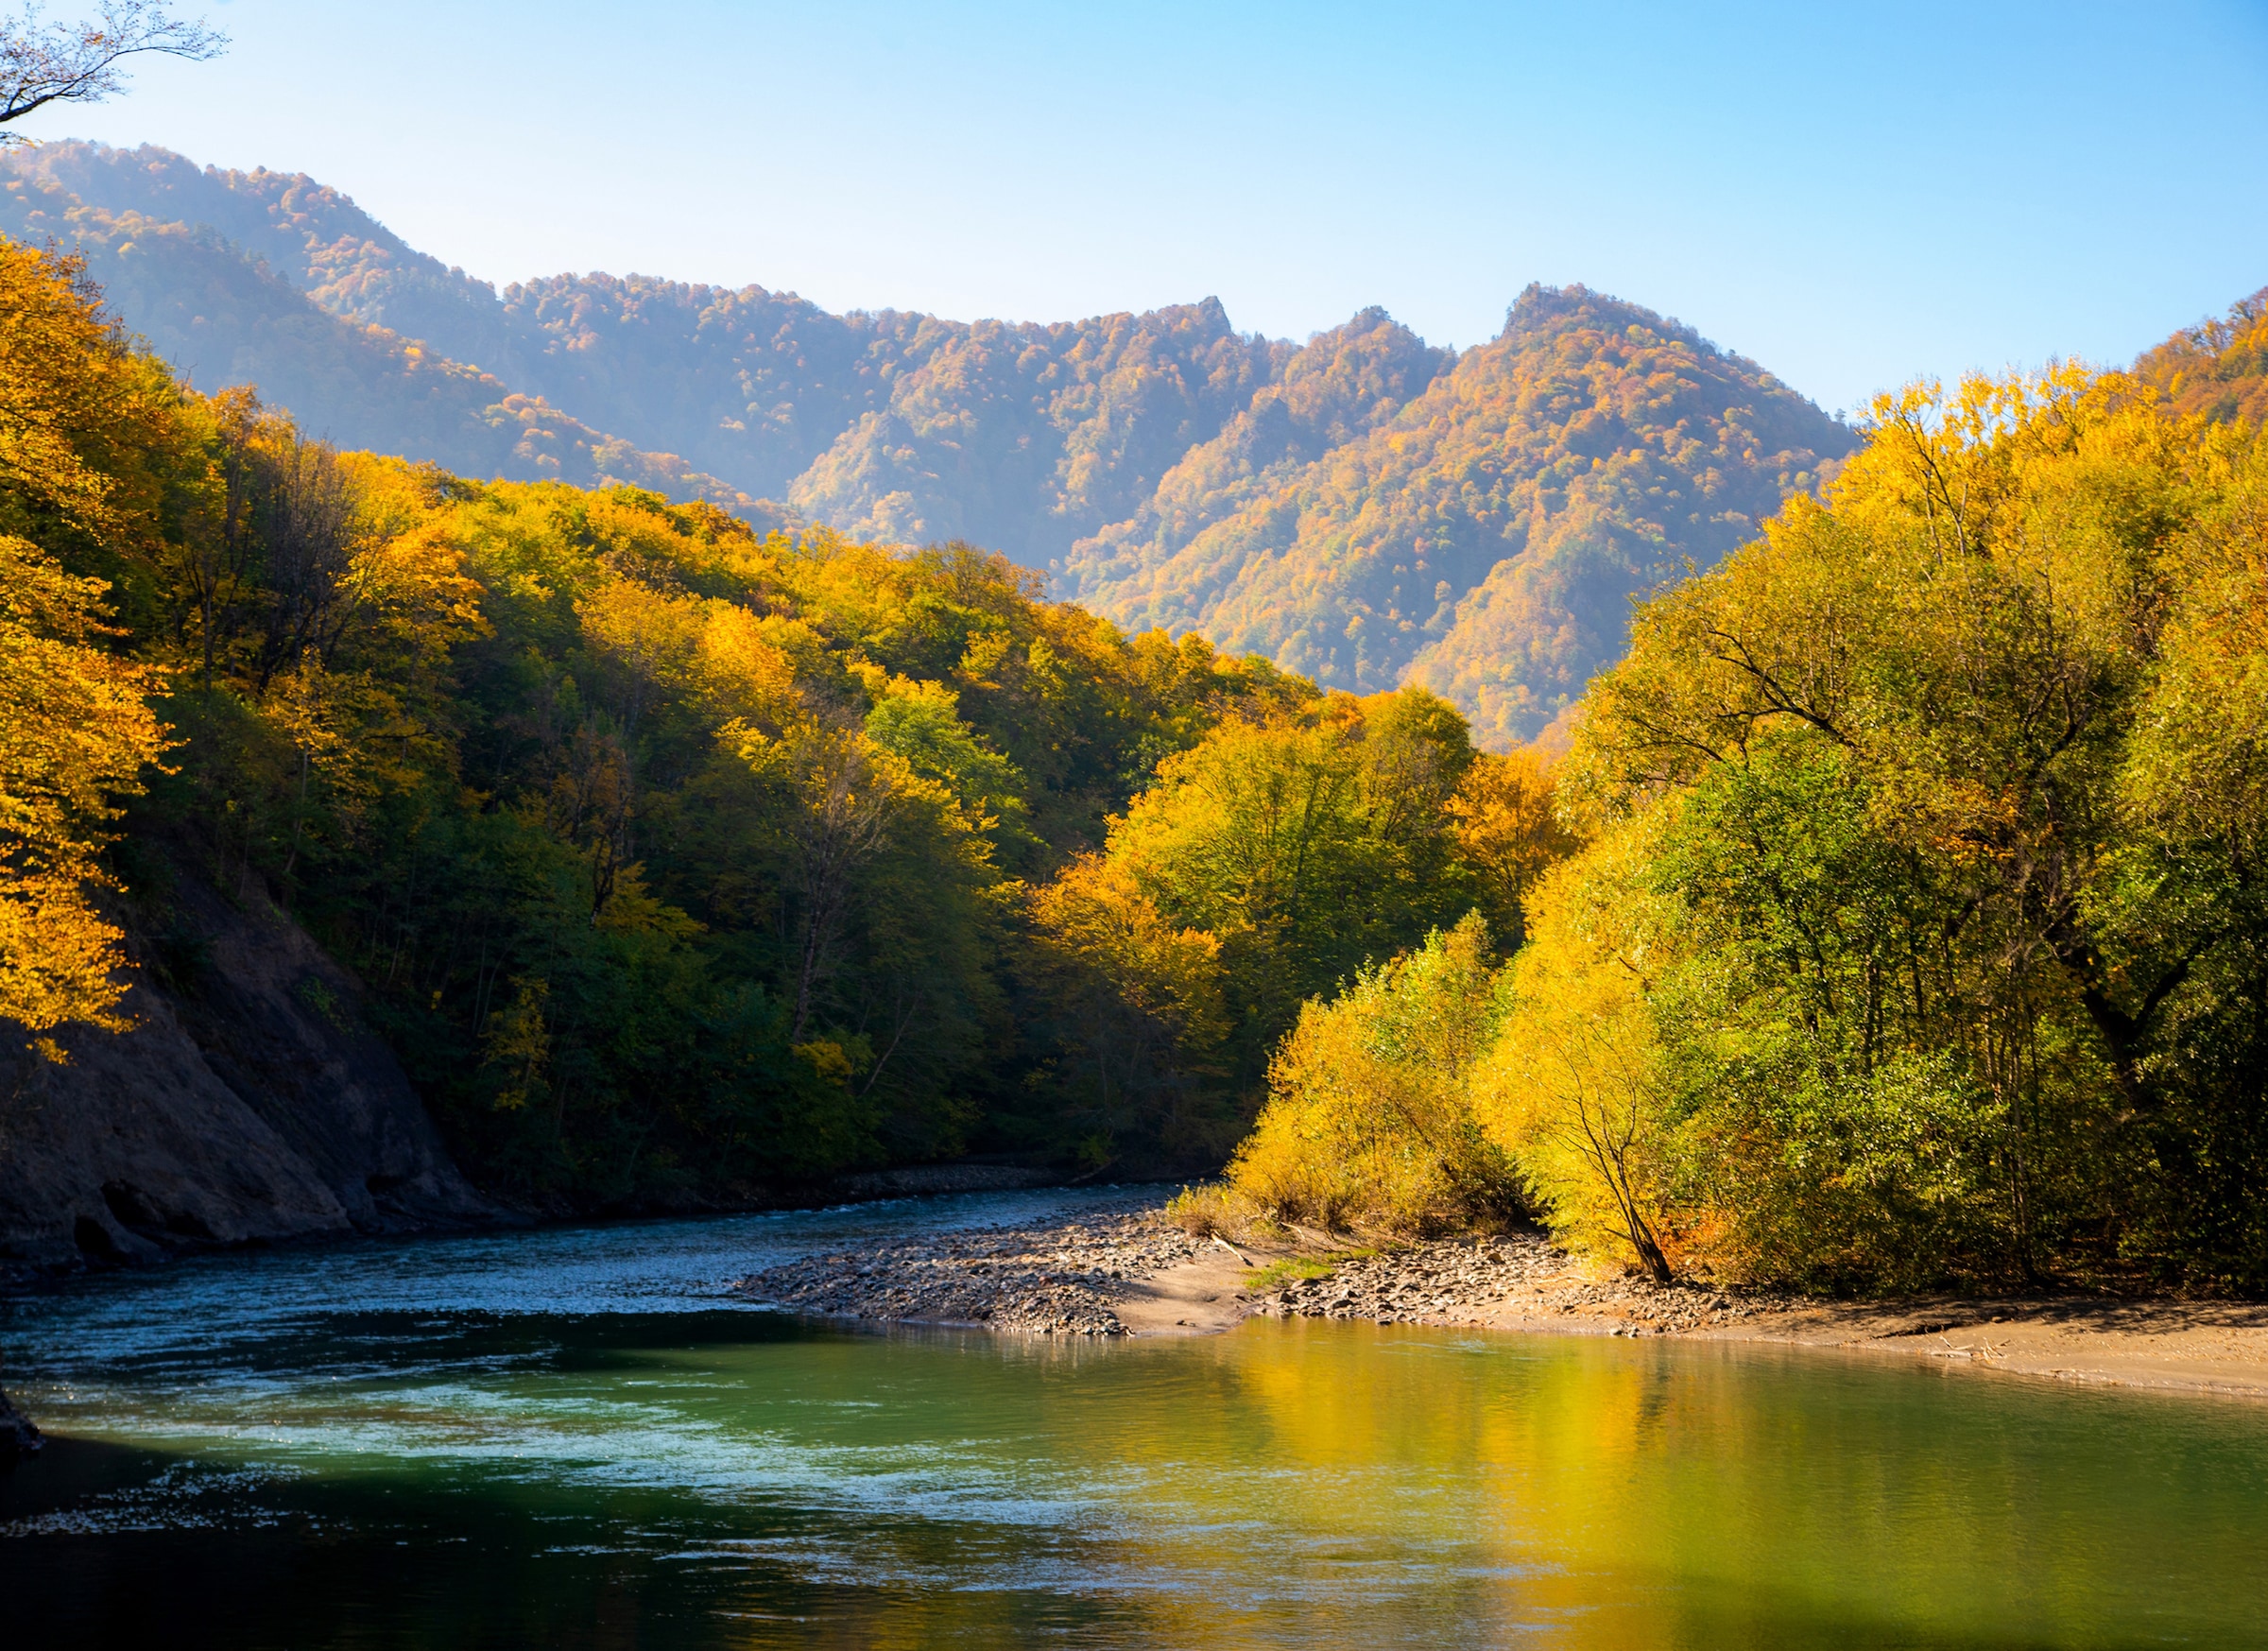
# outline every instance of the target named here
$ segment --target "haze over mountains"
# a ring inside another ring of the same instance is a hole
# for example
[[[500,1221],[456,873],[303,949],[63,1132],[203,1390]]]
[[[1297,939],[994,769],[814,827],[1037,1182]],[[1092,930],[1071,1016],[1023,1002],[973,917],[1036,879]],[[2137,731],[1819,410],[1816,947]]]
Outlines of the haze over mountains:
[[[1624,646],[1629,595],[1738,545],[1791,490],[1813,487],[1854,445],[1852,432],[1756,366],[1647,310],[1578,288],[1523,293],[1497,339],[1461,353],[1430,346],[1376,308],[1300,345],[1237,333],[1217,301],[1064,323],[955,322],[905,312],[831,314],[792,294],[601,275],[562,275],[495,289],[408,247],[343,196],[301,175],[205,169],[171,152],[57,142],[0,161],[0,232],[79,246],[115,310],[202,390],[246,381],[338,444],[404,454],[475,476],[625,482],[716,501],[774,526],[804,520],[890,542],[971,541],[1050,574],[1057,590],[1129,627],[1194,630],[1336,686],[1364,693],[1415,679],[1457,701],[1490,746],[1534,739]]]

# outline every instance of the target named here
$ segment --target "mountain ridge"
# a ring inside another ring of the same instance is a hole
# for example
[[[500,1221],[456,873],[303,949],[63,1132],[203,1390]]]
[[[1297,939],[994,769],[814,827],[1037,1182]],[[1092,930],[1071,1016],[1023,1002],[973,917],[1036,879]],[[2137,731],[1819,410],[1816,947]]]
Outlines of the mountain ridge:
[[[1495,339],[1462,353],[1431,345],[1375,306],[1301,344],[1237,332],[1218,299],[1064,322],[956,321],[897,309],[832,314],[793,293],[594,273],[541,277],[496,288],[410,247],[345,195],[302,174],[201,167],[171,151],[59,142],[0,161],[0,231],[78,244],[122,317],[206,391],[247,379],[331,438],[482,475],[632,485],[711,499],[769,528],[820,524],[862,539],[976,542],[1051,576],[1057,591],[1131,629],[1161,625],[1359,692],[1416,679],[1454,699],[1491,746],[1536,738],[1622,645],[1630,598],[1733,547],[1793,490],[1816,487],[1856,438],[1754,364],[1641,307],[1580,288],[1528,288]]]
[[[1068,579],[1074,593],[1121,623],[1199,629],[1225,648],[1261,652],[1328,685],[1366,693],[1414,679],[1452,699],[1498,744],[1532,740],[1623,647],[1630,601],[1693,560],[1707,565],[1752,535],[1790,490],[1815,489],[1856,437],[1750,362],[1641,307],[1587,290],[1535,285],[1522,292],[1495,340],[1466,352],[1390,417],[1205,527],[1171,556],[1110,578],[1075,565]]]
[[[624,482],[702,498],[763,521],[785,523],[787,513],[696,470],[673,454],[646,451],[387,327],[353,320],[322,308],[274,262],[210,222],[158,219],[128,203],[90,204],[43,172],[0,160],[0,230],[30,244],[54,241],[78,252],[115,313],[201,390],[254,382],[268,401],[291,409],[314,431],[341,444],[400,453],[472,473],[565,480],[590,486]],[[35,151],[43,162],[70,161],[80,146],[57,145]]]

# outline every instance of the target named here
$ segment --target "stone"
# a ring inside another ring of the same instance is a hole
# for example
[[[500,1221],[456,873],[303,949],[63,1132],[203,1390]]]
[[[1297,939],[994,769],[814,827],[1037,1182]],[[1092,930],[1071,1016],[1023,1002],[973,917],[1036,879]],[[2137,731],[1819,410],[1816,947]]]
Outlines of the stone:
[[[21,1457],[36,1453],[43,1447],[44,1439],[39,1429],[10,1401],[5,1391],[0,1391],[0,1469],[12,1468]]]

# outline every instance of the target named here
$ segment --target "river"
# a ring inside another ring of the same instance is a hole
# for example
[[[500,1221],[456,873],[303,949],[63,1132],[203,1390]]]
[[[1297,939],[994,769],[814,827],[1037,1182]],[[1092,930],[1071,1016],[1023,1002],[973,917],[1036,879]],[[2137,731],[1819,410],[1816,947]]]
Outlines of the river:
[[[734,1302],[726,1282],[765,1263],[919,1230],[1023,1221],[1110,1195],[988,1195],[798,1213],[563,1229],[207,1258],[18,1298],[0,1316],[0,1372],[55,1442],[0,1485],[0,1616],[9,1646],[326,1647],[1117,1646],[1525,1646],[1579,1648],[2268,1646],[2268,1404],[2064,1386],[1808,1350],[1657,1340],[1492,1336],[1316,1321],[1255,1320],[1222,1337],[1101,1342],[808,1325]]]

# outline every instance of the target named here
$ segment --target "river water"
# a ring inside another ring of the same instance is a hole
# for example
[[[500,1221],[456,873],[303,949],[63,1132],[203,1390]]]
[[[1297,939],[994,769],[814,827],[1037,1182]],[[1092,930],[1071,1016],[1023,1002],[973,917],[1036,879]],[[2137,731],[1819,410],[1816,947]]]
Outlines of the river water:
[[[1260,1320],[1220,1338],[1106,1343],[815,1327],[732,1302],[724,1283],[765,1263],[925,1229],[1020,1222],[1109,1196],[988,1195],[804,1212],[219,1256],[16,1300],[0,1318],[0,1369],[55,1442],[0,1485],[0,1641],[11,1647],[1183,1646],[1893,1647],[2268,1646],[2268,1404],[2085,1389],[1814,1351]]]

